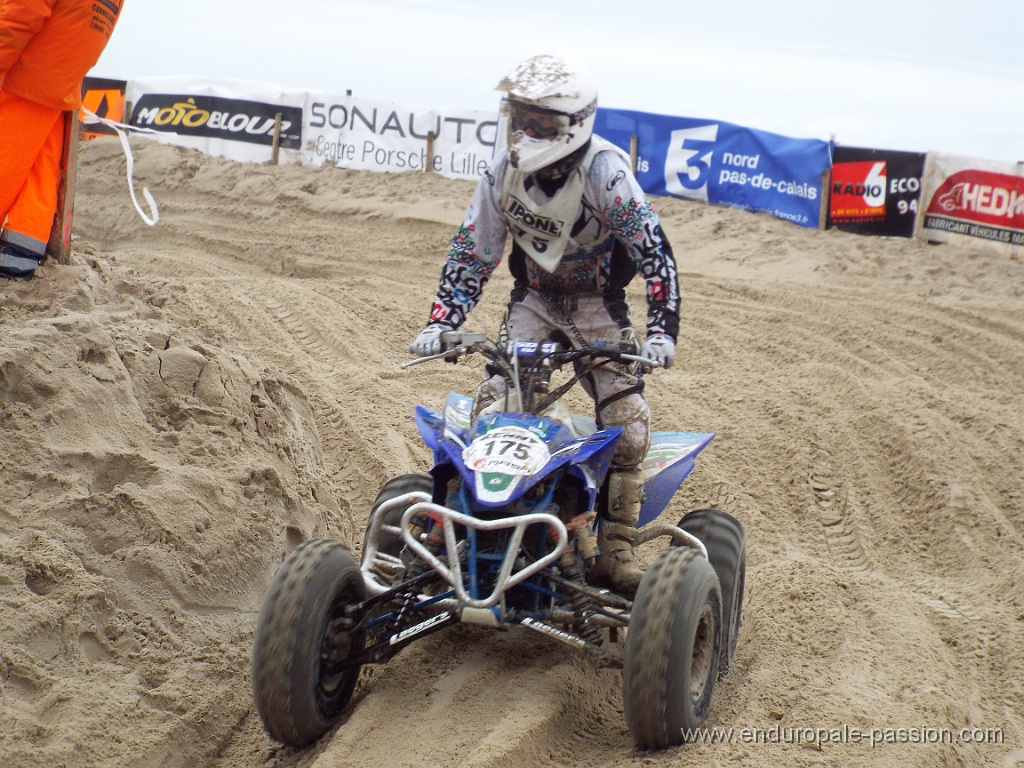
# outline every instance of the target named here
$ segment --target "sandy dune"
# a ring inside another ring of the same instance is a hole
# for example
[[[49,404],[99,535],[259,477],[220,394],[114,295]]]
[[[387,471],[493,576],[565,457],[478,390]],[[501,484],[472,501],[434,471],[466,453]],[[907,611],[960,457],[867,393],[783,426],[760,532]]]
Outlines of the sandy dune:
[[[303,539],[330,535],[356,546],[378,486],[395,474],[429,468],[410,415],[416,402],[438,405],[449,389],[469,390],[480,366],[423,366],[400,372],[406,345],[425,321],[443,254],[473,187],[435,176],[241,165],[150,142],[136,142],[136,184],[149,186],[160,206],[160,223],[148,229],[130,207],[118,142],[99,139],[82,147],[74,264],[45,267],[33,283],[0,283],[0,763],[5,768],[122,766],[134,768],[426,766],[745,766],[1017,766],[1024,757],[1024,264],[991,251],[805,230],[769,217],[668,199],[654,200],[678,256],[684,305],[678,365],[649,378],[655,428],[717,432],[666,516],[715,503],[739,516],[749,536],[748,593],[737,662],[716,695],[711,725],[736,729],[732,743],[692,744],[665,753],[636,753],[623,721],[618,673],[593,669],[567,649],[523,632],[457,628],[413,646],[386,666],[365,672],[350,719],[306,752],[284,748],[267,739],[251,704],[249,662],[255,616],[275,566]],[[470,323],[494,331],[511,281],[503,268]],[[955,743],[855,743],[851,729],[923,729],[890,734]],[[806,744],[809,729],[827,729],[838,743]]]

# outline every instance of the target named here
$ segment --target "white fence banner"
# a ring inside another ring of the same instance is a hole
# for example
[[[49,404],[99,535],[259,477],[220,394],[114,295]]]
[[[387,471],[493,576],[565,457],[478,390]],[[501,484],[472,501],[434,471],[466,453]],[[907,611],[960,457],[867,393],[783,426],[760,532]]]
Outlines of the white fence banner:
[[[1019,254],[1024,246],[1024,164],[1004,163],[932,152],[927,155],[922,196],[923,206],[918,216],[918,237],[934,242],[986,243],[1000,248],[1013,255]]]
[[[132,106],[126,122],[132,126],[156,131],[155,137],[162,142],[198,149],[208,154],[244,162],[268,162],[272,157],[277,114],[281,115],[278,163],[300,163],[302,140],[302,119],[308,91],[304,89],[290,89],[262,82],[197,78],[159,78],[129,79],[126,91],[126,104]]]
[[[493,156],[497,135],[497,113],[484,111],[421,109],[391,102],[348,96],[334,96],[311,92],[307,97],[303,120],[302,163],[319,167],[328,162],[340,168],[389,172],[421,171],[429,170],[450,178],[477,179],[483,174]]]

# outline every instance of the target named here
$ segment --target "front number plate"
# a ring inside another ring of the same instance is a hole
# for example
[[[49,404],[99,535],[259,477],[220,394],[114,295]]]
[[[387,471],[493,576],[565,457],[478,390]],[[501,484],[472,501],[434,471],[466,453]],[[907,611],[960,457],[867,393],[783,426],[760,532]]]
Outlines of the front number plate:
[[[550,459],[550,453],[545,443],[532,432],[521,427],[505,426],[490,431],[474,440],[463,452],[463,460],[468,469],[485,474],[497,473],[518,476],[535,474],[547,464]]]

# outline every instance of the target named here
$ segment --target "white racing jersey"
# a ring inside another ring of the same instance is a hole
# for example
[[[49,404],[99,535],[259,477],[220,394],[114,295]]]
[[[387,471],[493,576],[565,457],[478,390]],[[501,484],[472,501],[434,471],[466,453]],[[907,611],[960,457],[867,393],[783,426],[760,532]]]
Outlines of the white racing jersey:
[[[502,261],[509,233],[514,237],[509,263],[518,288],[558,294],[602,294],[611,299],[623,299],[625,287],[638,272],[645,281],[648,305],[647,334],[664,333],[676,339],[678,332],[679,295],[676,262],[659,220],[630,169],[628,156],[595,135],[592,140],[598,144],[584,159],[585,178],[571,179],[560,191],[548,196],[532,174],[521,174],[510,167],[506,153],[498,154],[490,170],[479,180],[465,218],[451,244],[432,309],[430,323],[454,329],[462,325],[469,311],[476,305],[489,278]],[[547,250],[551,245],[562,253],[553,257]]]

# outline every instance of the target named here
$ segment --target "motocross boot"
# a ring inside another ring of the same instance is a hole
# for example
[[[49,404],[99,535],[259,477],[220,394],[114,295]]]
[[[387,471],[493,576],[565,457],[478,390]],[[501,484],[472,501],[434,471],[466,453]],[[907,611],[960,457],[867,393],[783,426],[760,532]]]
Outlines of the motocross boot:
[[[616,592],[632,599],[644,574],[634,556],[633,547],[643,494],[643,474],[641,469],[622,469],[612,468],[608,480],[608,499],[607,508],[600,519],[598,530],[598,544],[600,553],[590,571],[590,582],[596,585],[608,586]]]

